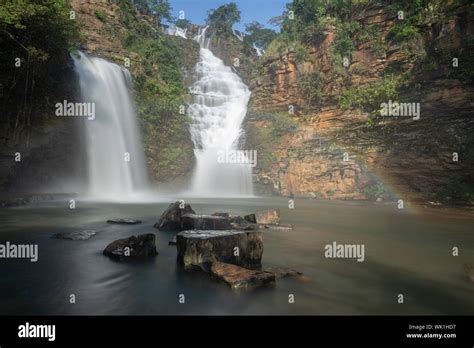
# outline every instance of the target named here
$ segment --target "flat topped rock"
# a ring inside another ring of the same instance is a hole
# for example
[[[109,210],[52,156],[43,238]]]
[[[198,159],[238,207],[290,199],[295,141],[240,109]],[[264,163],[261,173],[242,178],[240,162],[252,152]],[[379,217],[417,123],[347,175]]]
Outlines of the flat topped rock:
[[[66,232],[58,233],[53,235],[52,238],[63,239],[68,240],[79,241],[83,241],[88,239],[97,234],[97,231],[93,230],[83,230],[81,231]]]
[[[199,268],[205,271],[209,271],[210,265],[215,261],[219,261],[233,264],[253,269],[261,267],[261,260],[263,252],[263,241],[261,232],[251,231],[227,230],[188,230],[180,232],[176,236],[176,243],[178,255],[178,262],[183,265],[185,269],[190,269]]]
[[[231,288],[235,289],[239,288],[258,287],[274,283],[275,281],[275,274],[265,271],[251,270],[235,265],[215,261],[212,265],[210,270],[211,274],[228,284]]]
[[[182,215],[181,219],[182,229],[185,230],[195,229],[196,230],[228,230],[232,228],[232,227],[228,218],[220,216],[213,215],[197,214],[190,213]]]
[[[186,238],[203,239],[207,239],[221,237],[225,237],[248,233],[247,231],[233,230],[187,230],[178,233],[177,236],[180,236]]]
[[[107,223],[126,224],[138,224],[142,222],[141,220],[129,219],[117,218],[113,218],[115,219],[111,219],[107,220]]]

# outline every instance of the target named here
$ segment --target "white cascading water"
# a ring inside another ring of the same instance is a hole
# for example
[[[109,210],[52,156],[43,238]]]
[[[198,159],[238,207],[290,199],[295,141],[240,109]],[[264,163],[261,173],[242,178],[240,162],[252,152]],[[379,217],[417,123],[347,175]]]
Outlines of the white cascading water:
[[[252,177],[252,170],[249,164],[241,163],[218,163],[218,153],[226,152],[226,153],[238,150],[239,140],[242,134],[242,123],[246,115],[248,102],[251,94],[248,88],[237,75],[208,49],[210,40],[205,35],[207,27],[200,30],[198,35],[194,39],[200,43],[200,60],[195,68],[196,80],[189,89],[194,99],[187,111],[192,120],[190,131],[195,150],[196,164],[190,195],[205,197],[230,197],[253,196]]]
[[[131,83],[131,77],[128,70],[118,65],[99,58],[91,58],[79,51],[79,57],[73,57],[76,70],[79,76],[81,92],[83,102],[95,103],[95,120],[85,120],[85,127],[88,162],[88,194],[91,198],[105,200],[129,200],[134,198],[147,187],[148,182],[144,157],[142,148],[133,105],[128,90]]]

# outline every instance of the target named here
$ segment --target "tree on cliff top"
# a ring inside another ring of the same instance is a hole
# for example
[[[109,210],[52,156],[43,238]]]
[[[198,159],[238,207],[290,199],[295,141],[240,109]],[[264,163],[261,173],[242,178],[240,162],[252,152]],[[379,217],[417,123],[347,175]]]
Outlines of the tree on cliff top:
[[[274,30],[262,27],[263,25],[255,21],[245,25],[246,32],[249,34],[245,36],[244,41],[250,43],[251,46],[253,43],[260,48],[265,49],[268,45],[277,35],[277,34]]]
[[[218,35],[225,35],[232,34],[232,28],[233,24],[240,22],[240,11],[235,3],[233,2],[221,6],[216,9],[212,9],[208,11],[208,16],[206,22],[209,25],[210,31]]]
[[[149,15],[153,15],[157,19],[158,23],[161,23],[162,19],[172,20],[171,10],[172,10],[168,0],[132,0],[132,4],[137,8],[139,12]]]

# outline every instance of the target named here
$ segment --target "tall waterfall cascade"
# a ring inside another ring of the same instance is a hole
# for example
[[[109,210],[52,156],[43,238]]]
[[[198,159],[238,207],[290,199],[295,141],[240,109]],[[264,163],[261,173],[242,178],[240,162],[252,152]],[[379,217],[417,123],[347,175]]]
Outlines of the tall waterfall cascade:
[[[148,181],[145,161],[133,105],[128,89],[131,84],[131,76],[128,70],[103,59],[89,57],[79,51],[79,57],[73,57],[76,70],[79,76],[82,101],[95,104],[95,119],[85,120],[85,137],[88,167],[88,186],[87,193],[90,198],[108,200],[131,200],[147,187]]]
[[[220,59],[215,56],[209,48],[210,39],[205,37],[207,27],[200,30],[198,35],[194,38],[200,45],[200,58],[195,70],[196,81],[190,86],[189,90],[193,100],[188,109],[188,114],[192,120],[190,131],[194,147],[196,163],[190,194],[195,196],[206,197],[240,197],[253,195],[252,178],[252,167],[247,163],[241,162],[222,161],[222,154],[234,153],[239,151],[239,141],[243,134],[242,123],[246,115],[250,95],[250,91],[237,74]]]

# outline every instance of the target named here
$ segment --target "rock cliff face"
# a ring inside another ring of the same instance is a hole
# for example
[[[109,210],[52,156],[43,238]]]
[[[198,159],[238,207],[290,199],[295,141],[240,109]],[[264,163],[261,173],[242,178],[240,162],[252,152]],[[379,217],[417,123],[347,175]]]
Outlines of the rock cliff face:
[[[262,190],[287,196],[296,195],[331,198],[388,198],[388,187],[407,200],[425,202],[439,199],[454,200],[449,191],[454,181],[468,186],[473,184],[474,155],[472,150],[474,121],[469,115],[473,111],[472,59],[468,57],[473,47],[473,23],[466,6],[461,6],[444,18],[426,22],[409,42],[394,43],[389,39],[390,31],[397,19],[381,6],[369,6],[353,11],[352,19],[377,29],[377,40],[358,42],[345,67],[332,54],[336,28],[330,26],[323,40],[309,48],[306,58],[298,60],[296,52],[290,49],[279,55],[262,59],[263,73],[252,81],[251,113],[247,119],[247,147],[259,149],[259,159],[271,158],[270,165],[260,164],[255,172],[255,181],[263,185]],[[388,71],[403,75],[404,83],[399,87],[400,101],[420,103],[421,113],[419,121],[408,117],[378,119],[372,123],[370,113],[359,108],[343,109],[337,97],[345,90],[362,88],[383,82]],[[323,81],[320,92],[321,97],[317,106],[308,109],[301,84],[304,75],[315,72],[319,73]],[[256,129],[275,128],[275,120],[269,120],[267,115],[274,113],[284,113],[298,128],[283,136],[265,137]],[[459,58],[459,67],[452,67],[453,58]],[[459,161],[453,161],[453,153],[459,154]],[[271,141],[272,145],[266,147],[264,141]]]
[[[71,6],[76,12],[76,17],[80,24],[81,32],[85,39],[82,49],[91,55],[100,57],[124,66],[131,72],[136,97],[136,103],[141,105],[136,109],[155,108],[154,110],[142,113],[138,112],[141,124],[145,152],[147,159],[150,178],[157,182],[169,182],[183,180],[190,172],[194,163],[193,145],[186,127],[185,116],[179,115],[180,120],[170,118],[176,117],[178,106],[173,105],[170,97],[160,95],[160,86],[176,83],[168,76],[163,80],[161,72],[170,68],[156,63],[156,59],[143,52],[136,52],[144,47],[136,47],[137,38],[132,36],[127,24],[132,16],[136,27],[141,26],[154,33],[155,39],[165,38],[167,47],[173,45],[173,54],[179,63],[180,73],[184,83],[189,83],[192,71],[199,58],[199,45],[192,40],[187,40],[177,36],[167,36],[155,24],[152,18],[139,13],[130,5],[124,8],[111,0],[100,1],[90,0],[81,1],[77,0],[71,0]],[[157,111],[156,105],[150,106],[140,96],[149,92],[154,87],[154,99],[148,94],[148,98],[168,103],[170,107],[161,107],[167,110]],[[144,81],[149,79],[137,88],[137,81]],[[163,65],[168,65],[169,60],[163,59]],[[179,127],[179,135],[175,133]],[[161,121],[156,120],[161,117]]]
[[[180,86],[175,80],[181,80],[185,83],[199,58],[199,45],[194,41],[165,35],[155,24],[152,18],[141,14],[127,1],[120,2],[109,0],[70,0],[69,4],[82,37],[81,50],[92,56],[100,57],[125,67],[131,72],[134,88],[135,99],[144,141],[144,148],[147,159],[150,177],[158,182],[167,182],[186,176],[193,168],[193,145],[188,134],[185,116],[175,117],[177,113]],[[74,102],[80,99],[79,81],[74,70],[73,62],[70,57],[67,62],[58,62],[52,79],[56,80],[58,86],[45,101],[35,102],[31,117],[35,124],[29,122],[14,134],[7,124],[0,133],[3,139],[0,149],[0,186],[4,192],[78,192],[83,191],[88,170],[84,165],[86,158],[83,149],[84,136],[81,131],[81,122],[73,118],[55,118],[55,103],[64,100]],[[139,47],[130,46],[136,42],[133,37],[127,42],[133,32],[138,27],[156,33],[155,39],[173,53],[174,61],[162,57],[148,56],[142,52],[138,53]],[[137,99],[147,93],[148,100],[158,101],[151,106],[144,100]],[[167,111],[157,107],[167,103],[171,105]],[[14,161],[15,153],[21,153],[21,162]],[[173,70],[172,64],[179,65],[179,71]],[[163,65],[155,64],[160,58]],[[167,123],[163,125],[163,118]],[[162,97],[159,92],[166,95]]]

